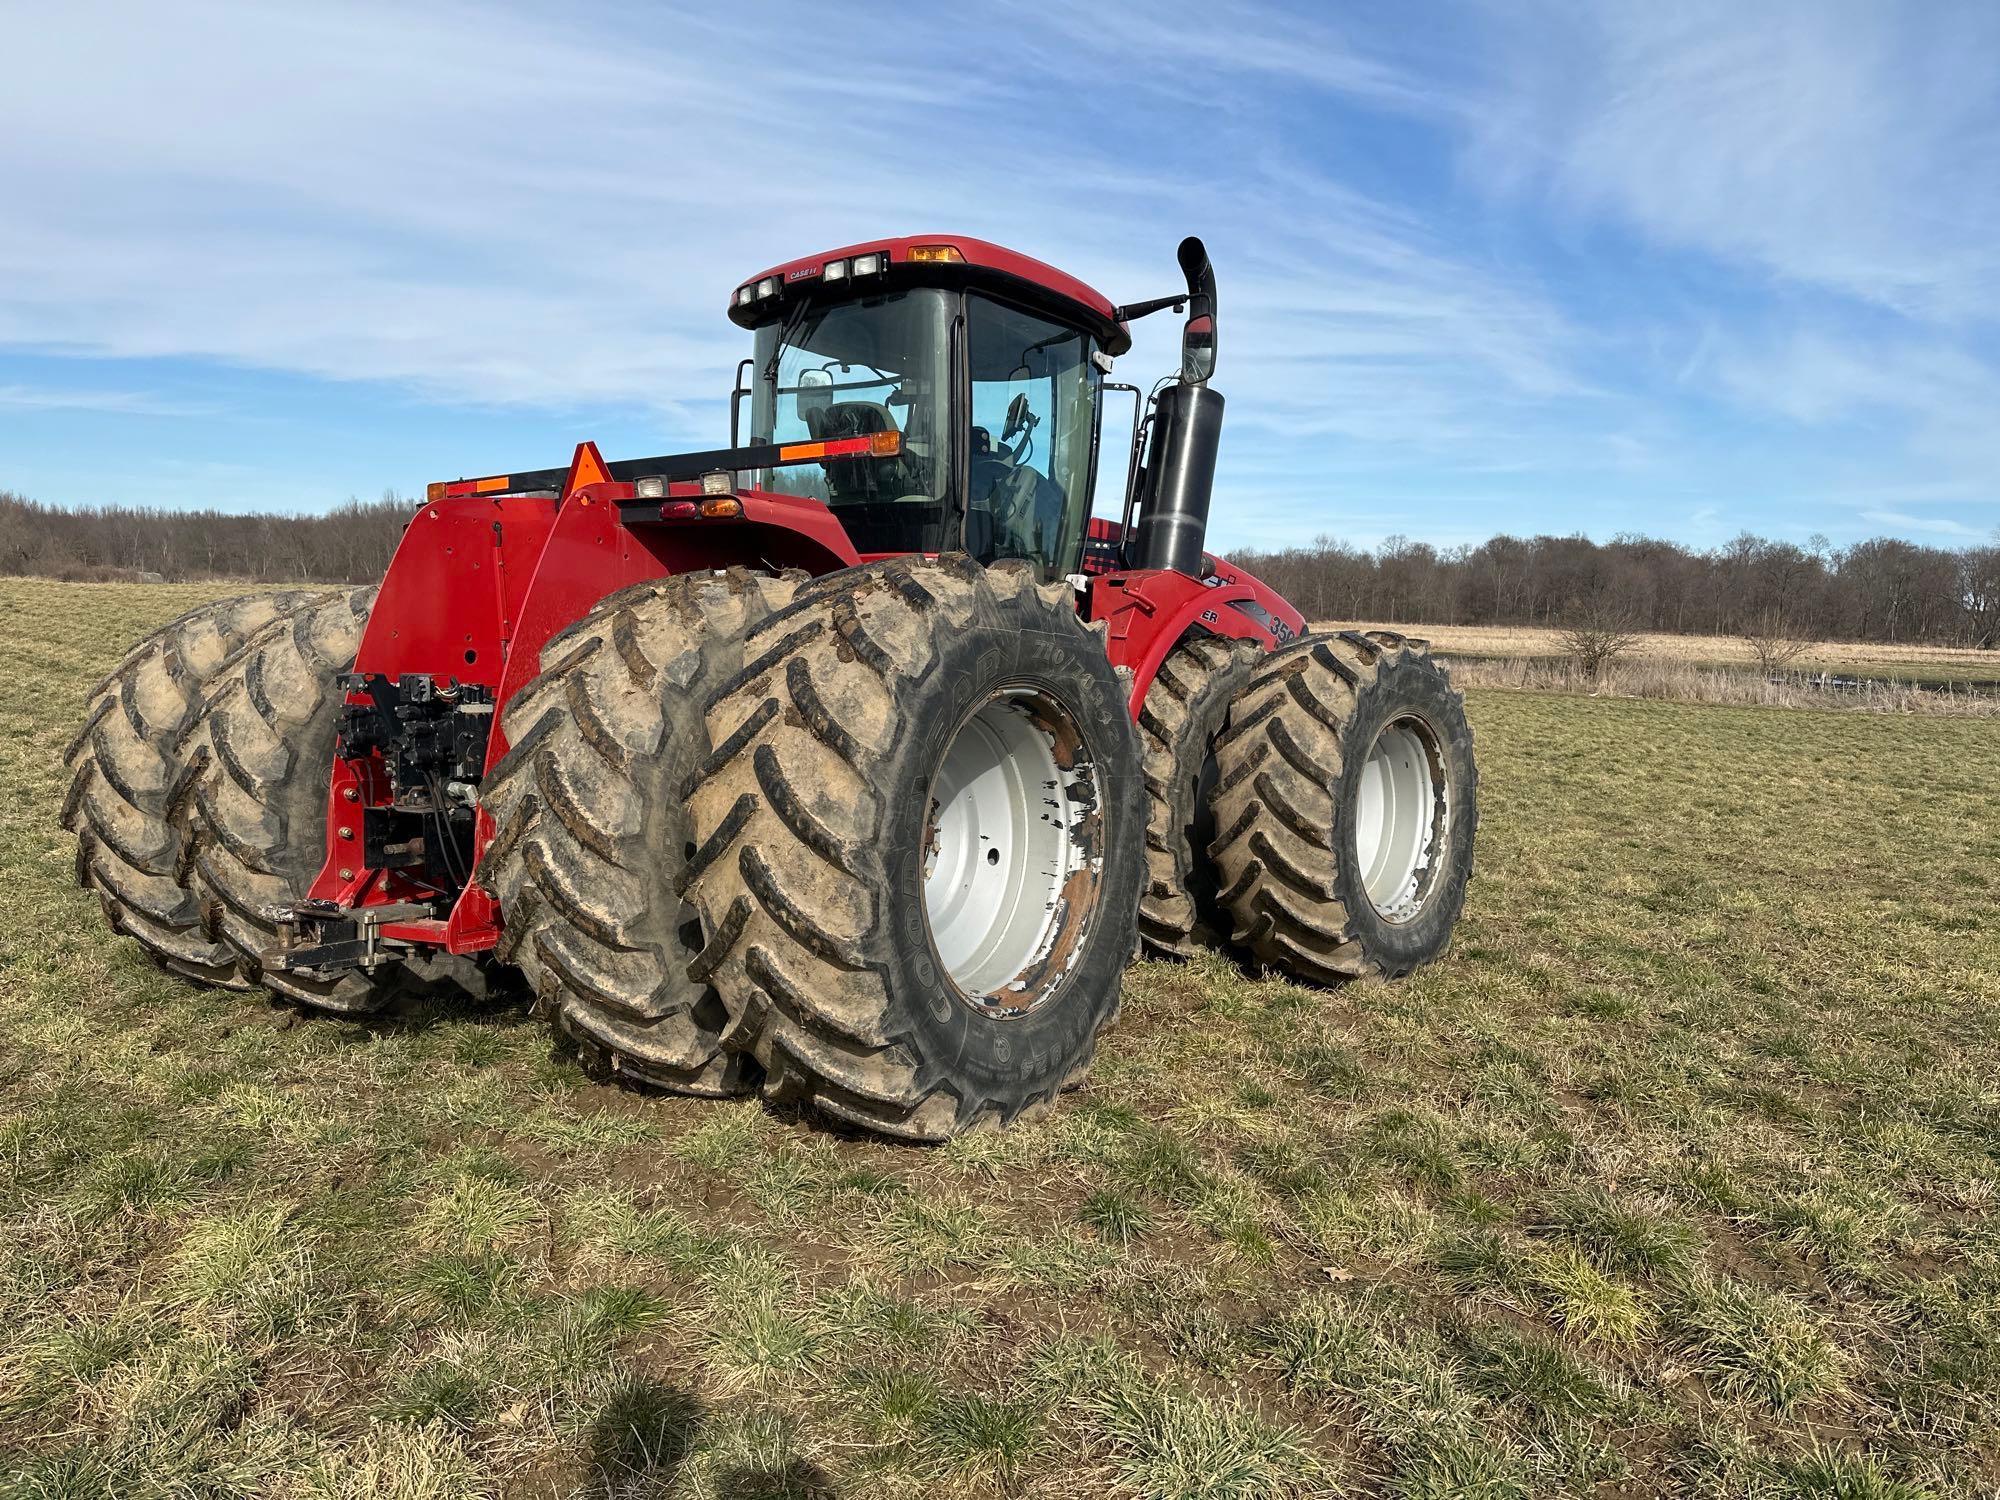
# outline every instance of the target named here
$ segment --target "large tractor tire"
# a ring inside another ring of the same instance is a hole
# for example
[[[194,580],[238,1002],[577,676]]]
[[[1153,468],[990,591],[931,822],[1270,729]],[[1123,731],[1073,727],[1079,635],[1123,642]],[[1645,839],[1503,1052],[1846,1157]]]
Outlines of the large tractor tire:
[[[730,1015],[725,1044],[750,1052],[764,1068],[766,1096],[883,1133],[927,1141],[1041,1112],[1087,1068],[1098,1032],[1116,1013],[1123,969],[1136,947],[1145,811],[1138,745],[1116,673],[1062,585],[1038,586],[1022,564],[982,569],[962,555],[867,564],[826,580],[750,636],[748,665],[710,701],[707,724],[716,749],[690,800],[698,846],[688,870],[708,941],[692,972],[713,982]]]
[[[754,1086],[755,1064],[720,1045],[727,1014],[710,984],[687,973],[703,946],[699,916],[681,894],[679,876],[694,845],[686,799],[687,785],[710,755],[703,704],[742,667],[746,632],[789,603],[805,575],[770,577],[732,568],[642,583],[613,594],[543,649],[541,674],[513,698],[503,721],[510,748],[487,782],[482,802],[498,824],[478,876],[501,902],[503,937],[498,957],[519,966],[559,1026],[612,1072],[676,1091],[713,1096],[740,1093]]]
[[[1147,952],[1163,957],[1188,957],[1216,937],[1215,901],[1219,888],[1206,849],[1212,835],[1207,796],[1216,776],[1213,747],[1232,703],[1260,657],[1255,644],[1199,635],[1183,642],[1164,660],[1145,696],[1138,719],[1148,811],[1146,846],[1148,877],[1140,906],[1140,933]]]
[[[1219,900],[1234,919],[1233,939],[1263,961],[1300,979],[1324,984],[1364,975],[1400,976],[1443,953],[1460,913],[1472,869],[1477,813],[1477,773],[1462,698],[1421,645],[1387,631],[1307,637],[1264,658],[1237,699],[1216,749],[1218,778],[1212,802],[1217,834],[1211,849],[1223,887]]]
[[[376,590],[365,588],[336,593],[256,636],[218,678],[184,738],[184,784],[175,797],[184,821],[189,879],[208,933],[234,951],[241,969],[283,997],[326,1010],[350,1013],[372,1011],[383,1005],[395,986],[356,971],[328,977],[264,970],[259,955],[280,938],[268,909],[302,900],[325,861],[327,810],[336,732],[344,696],[338,679],[351,668]]]
[[[326,595],[309,591],[275,591],[217,601],[187,612],[142,641],[92,691],[83,726],[64,754],[72,779],[61,820],[77,837],[76,880],[96,894],[112,929],[135,938],[161,967],[194,981],[230,988],[250,987],[232,949],[203,931],[197,902],[182,880],[184,843],[168,803],[182,770],[181,738],[212,680],[258,631],[312,606]]]

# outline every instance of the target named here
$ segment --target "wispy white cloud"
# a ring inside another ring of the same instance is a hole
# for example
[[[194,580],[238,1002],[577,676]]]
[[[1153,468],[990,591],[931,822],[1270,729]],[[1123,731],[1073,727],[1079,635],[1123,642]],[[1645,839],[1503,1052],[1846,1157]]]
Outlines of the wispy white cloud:
[[[1933,534],[1958,539],[1975,539],[1985,535],[1981,530],[1950,518],[1918,516],[1891,510],[1869,509],[1861,513],[1865,520],[1899,531]]]
[[[1689,372],[1697,382],[1707,381],[1747,411],[1764,411],[1805,427],[1843,429],[1851,435],[1868,434],[1911,461],[1905,491],[1919,485],[1918,473],[1960,475],[1957,486],[1966,497],[1991,502],[2000,498],[1994,478],[2000,471],[2000,368],[1944,337],[1912,331],[1884,335],[1795,326],[1780,333],[1720,332],[1706,340],[1706,355]]]
[[[642,407],[675,437],[712,439],[741,336],[721,315],[728,288],[771,260],[881,233],[955,229],[1019,245],[1125,298],[1171,290],[1173,240],[1202,232],[1222,270],[1223,376],[1231,413],[1218,515],[1244,537],[1382,524],[1432,537],[1655,517],[1689,535],[1738,515],[1792,451],[1842,447],[1797,483],[1845,488],[1844,513],[1919,514],[1925,497],[1994,501],[1996,357],[2000,11],[1952,2],[1899,12],[1842,0],[1608,8],[1469,0],[1428,21],[1381,12],[1108,0],[1085,14],[1006,0],[973,16],[906,8],[868,27],[794,0],[727,17],[685,0],[634,8],[606,0],[566,8],[347,0],[302,7],[201,0],[147,11],[96,1],[10,10],[0,1],[0,203],[0,346],[102,360],[109,403],[147,400],[120,360],[176,357],[385,386],[429,401],[547,415]],[[1172,326],[1146,321],[1127,371],[1141,378],[1171,363]],[[17,411],[49,382],[11,386]]]
[[[214,414],[217,409],[212,403],[181,401],[151,393],[138,391],[42,388],[15,384],[0,385],[0,408],[29,411],[81,411],[126,415],[172,418],[206,417]]]
[[[741,341],[720,312],[734,280],[775,258],[888,230],[953,227],[1023,245],[1129,297],[1172,286],[1172,241],[1188,229],[1209,233],[1222,267],[1232,392],[1244,417],[1296,431],[1448,443],[1489,422],[1495,396],[1545,397],[1567,387],[1559,317],[1524,276],[1470,266],[1409,216],[1305,166],[1282,138],[1195,185],[1184,163],[1086,136],[1023,91],[1014,54],[964,48],[958,29],[905,16],[892,53],[814,8],[780,6],[753,28],[722,27],[690,8],[576,10],[557,21],[511,10],[354,4],[275,8],[198,0],[167,15],[67,6],[38,16],[0,109],[0,175],[12,202],[34,205],[0,231],[0,343],[123,358],[190,354],[329,377],[398,380],[444,400],[577,405],[615,400],[660,406],[720,388]],[[1211,67],[1292,78],[1303,86],[1383,100],[1417,92],[1316,25],[1265,12],[1255,26],[1231,27]],[[1157,76],[1187,73],[1183,31],[1135,6],[1102,32],[1151,54]],[[1042,41],[1058,92],[1089,100],[1103,61],[1072,38]],[[66,109],[76,57],[89,54],[95,86],[89,111]],[[1166,334],[1148,326],[1145,353],[1164,364]],[[60,115],[76,123],[53,137],[37,123]]]
[[[1496,42],[1484,99],[1466,117],[1476,136],[1472,171],[1500,189],[1545,190],[1574,210],[1615,218],[1655,243],[1708,252],[1798,283],[1831,289],[1914,315],[1943,319],[2000,317],[2000,273],[1991,250],[2000,227],[2000,93],[1992,84],[2000,56],[2000,9],[1972,0],[1888,7],[1861,0],[1779,0],[1748,7],[1725,0],[1586,8],[1495,2],[1490,16]]]

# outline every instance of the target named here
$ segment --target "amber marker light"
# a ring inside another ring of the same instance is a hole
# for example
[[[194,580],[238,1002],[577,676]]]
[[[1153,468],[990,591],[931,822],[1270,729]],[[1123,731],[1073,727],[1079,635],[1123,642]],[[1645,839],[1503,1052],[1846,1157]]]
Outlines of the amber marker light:
[[[895,431],[886,431],[854,437],[820,442],[780,446],[778,462],[786,464],[821,459],[848,457],[890,457],[900,453],[902,433]]]
[[[511,485],[511,476],[494,476],[479,479],[448,482],[433,482],[427,485],[427,502],[434,503],[443,499],[506,491]]]

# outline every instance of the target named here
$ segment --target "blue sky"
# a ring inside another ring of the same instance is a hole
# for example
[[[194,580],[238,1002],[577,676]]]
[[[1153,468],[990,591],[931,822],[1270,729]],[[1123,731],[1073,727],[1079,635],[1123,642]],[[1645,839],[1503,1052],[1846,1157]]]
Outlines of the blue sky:
[[[1219,267],[1222,389],[1231,401],[1212,537],[1226,547],[1401,534],[1449,545],[1507,532],[1645,532],[1711,546],[1746,528],[1785,538],[1984,540],[2000,521],[2000,7],[1987,3],[1478,3],[1271,7],[1112,0],[1087,5],[796,5],[102,4],[0,4],[0,486],[50,501],[307,509],[468,472],[561,462],[581,436],[616,456],[711,445],[726,436],[725,390],[744,339],[721,313],[729,289],[764,264],[874,235],[946,230],[987,236],[1058,263],[1125,301],[1172,290],[1177,237],[1203,234]],[[1143,383],[1169,365],[1173,328],[1152,319],[1119,372]]]

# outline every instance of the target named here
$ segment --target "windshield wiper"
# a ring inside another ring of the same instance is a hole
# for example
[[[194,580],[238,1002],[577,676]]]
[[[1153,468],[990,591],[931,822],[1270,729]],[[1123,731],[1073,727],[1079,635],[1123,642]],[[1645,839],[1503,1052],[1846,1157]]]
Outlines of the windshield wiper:
[[[793,307],[780,329],[773,347],[773,352],[762,373],[762,381],[775,387],[777,375],[783,349],[789,344],[803,322],[809,306],[809,301],[802,297]]]

